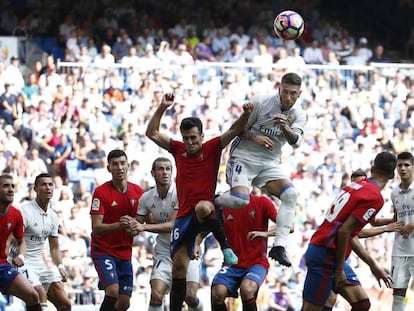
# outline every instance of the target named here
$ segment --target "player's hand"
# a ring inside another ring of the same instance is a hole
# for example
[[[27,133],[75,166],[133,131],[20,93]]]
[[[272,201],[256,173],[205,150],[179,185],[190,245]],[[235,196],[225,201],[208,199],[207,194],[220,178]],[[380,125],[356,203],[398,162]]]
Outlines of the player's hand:
[[[64,267],[59,267],[58,269],[62,279],[62,282],[67,282],[68,276],[66,271]]]
[[[173,105],[175,96],[174,95],[173,93],[166,93],[163,97],[161,103],[161,105],[167,108]]]
[[[260,146],[268,150],[272,150],[273,148],[273,143],[271,139],[269,137],[261,135],[256,135],[254,138],[255,143]]]
[[[17,267],[22,267],[24,264],[24,256],[21,254],[19,254],[19,255],[13,258],[12,261],[13,265],[15,265]]]
[[[125,229],[131,227],[129,226],[133,223],[134,219],[130,216],[128,215],[125,215],[121,216],[121,217],[119,221],[121,228]]]
[[[385,231],[386,232],[395,232],[399,231],[403,228],[404,224],[404,222],[400,222],[402,221],[398,222],[394,222],[387,225],[386,224]]]
[[[194,246],[193,253],[190,259],[200,259],[201,255],[201,251],[200,246],[198,243],[195,243]]]
[[[409,235],[413,232],[414,226],[413,224],[409,223],[410,224],[406,224],[400,229],[399,233],[403,236],[404,239],[408,238]]]
[[[378,281],[379,286],[381,287],[381,280],[383,281],[387,288],[390,288],[393,283],[393,281],[390,275],[386,273],[383,269],[376,264],[370,266],[371,271]]]
[[[267,238],[268,236],[268,232],[264,231],[250,231],[249,233],[248,231],[247,238],[248,240],[261,239]]]
[[[337,270],[339,269],[335,269],[334,276],[334,282],[333,286],[334,292],[338,292],[345,284],[346,278],[346,276],[343,270],[344,269]]]
[[[249,102],[248,102],[244,104],[243,103],[242,109],[243,107],[243,111],[246,113],[250,113],[249,114],[252,112],[253,108],[253,104]]]
[[[288,117],[284,114],[276,114],[275,116],[274,114],[274,119],[275,123],[279,125],[279,126],[284,128],[289,126],[287,118]]]

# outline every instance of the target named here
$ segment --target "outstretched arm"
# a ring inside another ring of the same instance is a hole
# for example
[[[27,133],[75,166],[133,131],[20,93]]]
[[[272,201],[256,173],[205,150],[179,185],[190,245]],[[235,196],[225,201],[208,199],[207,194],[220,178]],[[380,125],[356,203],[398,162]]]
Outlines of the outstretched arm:
[[[404,223],[402,222],[393,222],[386,225],[371,228],[363,229],[361,231],[358,235],[359,238],[365,238],[370,237],[381,234],[387,232],[393,232],[400,231],[403,227]]]
[[[160,106],[156,110],[149,122],[147,128],[146,132],[146,136],[156,143],[159,146],[168,151],[170,151],[170,137],[165,134],[160,132],[160,122],[163,115],[166,109],[172,105],[174,101],[174,96],[171,92],[163,96]]]
[[[375,261],[369,254],[365,248],[363,246],[357,237],[354,237],[350,242],[350,244],[353,250],[370,268],[373,274],[376,278],[378,280],[380,287],[381,285],[380,280],[383,280],[386,286],[387,287],[391,287],[391,286],[393,282],[391,276],[388,275]]]
[[[253,104],[249,103],[247,103],[243,105],[243,112],[241,116],[234,122],[228,130],[221,135],[221,145],[223,148],[227,146],[235,137],[241,135],[245,129],[246,124],[251,113],[253,109]]]

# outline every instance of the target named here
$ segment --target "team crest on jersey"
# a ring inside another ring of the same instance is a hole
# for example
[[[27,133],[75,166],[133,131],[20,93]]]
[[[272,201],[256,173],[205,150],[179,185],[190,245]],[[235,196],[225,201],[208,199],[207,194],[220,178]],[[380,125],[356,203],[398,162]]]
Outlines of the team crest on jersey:
[[[185,152],[181,154],[182,157],[187,158],[187,152]]]
[[[256,214],[257,214],[255,210],[251,210],[249,213],[252,218],[255,218]]]
[[[202,152],[199,156],[200,159],[203,160],[204,160],[204,155]]]
[[[100,206],[100,200],[97,198],[95,198],[92,203],[92,210],[99,210]]]
[[[176,201],[172,201],[171,203],[171,207],[174,208],[176,208],[174,207],[178,204],[177,203]]]
[[[290,115],[288,115],[287,118],[288,123],[291,124],[293,121],[293,117]]]
[[[10,230],[11,230],[12,226],[12,223],[8,222],[7,225],[7,229]]]
[[[363,219],[366,221],[368,221],[372,216],[375,212],[375,209],[374,208],[370,208],[370,210],[369,208],[363,216]]]
[[[131,206],[135,206],[136,200],[134,199],[132,199],[130,200]]]

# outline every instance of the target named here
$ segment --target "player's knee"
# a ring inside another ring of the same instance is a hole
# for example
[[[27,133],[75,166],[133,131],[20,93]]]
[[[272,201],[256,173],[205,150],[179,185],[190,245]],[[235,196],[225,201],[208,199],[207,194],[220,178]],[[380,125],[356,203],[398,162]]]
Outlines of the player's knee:
[[[286,189],[280,194],[280,198],[283,203],[295,206],[297,200],[298,194],[298,192],[294,186],[292,185]]]
[[[32,289],[28,294],[28,295],[24,297],[26,297],[25,302],[28,305],[34,305],[39,304],[40,300],[39,301],[39,296],[36,290],[34,289]]]
[[[357,302],[351,304],[352,308],[351,311],[368,311],[370,308],[371,304],[369,299],[364,299]]]
[[[220,208],[226,208],[237,209],[242,208],[249,204],[250,198],[250,196],[247,192],[246,194],[241,192],[235,191],[228,191],[215,198],[215,205]]]
[[[232,191],[230,194],[233,198],[234,199],[234,203],[233,208],[237,209],[238,208],[242,208],[248,205],[250,201],[250,195]]]
[[[226,298],[226,292],[222,290],[221,286],[213,286],[211,292],[211,303],[214,305],[220,304],[224,303],[224,302]]]
[[[255,297],[258,289],[257,286],[257,284],[251,281],[252,282],[243,282],[240,287],[240,291],[241,299],[245,301],[245,300],[249,300]]]
[[[215,210],[215,208],[212,202],[208,201],[199,201],[197,205],[195,207],[195,212],[198,219],[203,219],[207,217],[211,214],[211,212]]]
[[[185,298],[185,302],[190,306],[194,306],[197,305],[198,301],[196,296],[192,294],[188,294],[188,292]]]
[[[164,295],[164,292],[157,289],[152,289],[151,292],[151,302],[157,304],[162,304],[163,299]]]

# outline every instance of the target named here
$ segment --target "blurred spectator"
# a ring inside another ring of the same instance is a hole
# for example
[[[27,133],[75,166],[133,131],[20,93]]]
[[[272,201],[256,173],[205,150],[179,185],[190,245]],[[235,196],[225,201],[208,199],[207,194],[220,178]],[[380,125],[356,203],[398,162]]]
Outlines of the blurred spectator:
[[[201,41],[194,49],[194,54],[197,60],[203,61],[207,61],[212,62],[210,61],[215,61],[215,59],[213,51],[211,47],[211,37],[207,36],[206,35]]]
[[[230,41],[237,40],[244,50],[246,48],[248,43],[250,39],[250,36],[245,33],[245,31],[244,27],[240,25],[240,26],[237,27],[235,32],[230,35],[229,39]]]
[[[21,71],[19,66],[20,62],[19,58],[16,56],[12,56],[10,59],[10,63],[5,69],[4,74],[8,81],[7,81],[10,85],[10,92],[16,95],[21,91],[24,85],[24,81],[22,71]]]
[[[311,46],[305,48],[303,54],[303,58],[306,64],[324,64],[325,62],[321,48],[319,47],[319,43],[315,38],[312,42]]]
[[[290,296],[288,287],[286,283],[282,282],[280,285],[279,289],[272,293],[270,298],[269,301],[269,311],[279,311],[281,310],[292,311],[294,310],[293,306],[293,302]]]
[[[359,40],[359,42],[358,47],[359,47],[357,55],[363,58],[365,62],[366,65],[368,61],[371,57],[372,57],[373,53],[371,49],[368,46],[368,41],[366,37],[361,37]]]
[[[5,89],[4,93],[0,95],[0,117],[5,120],[6,124],[12,125],[14,120],[13,117],[13,112],[17,103],[17,96],[10,91],[12,87],[10,83],[6,82],[4,85]]]
[[[384,52],[384,48],[383,45],[377,45],[374,50],[373,54],[368,60],[368,64],[375,63],[383,63],[388,61],[387,57]]]

